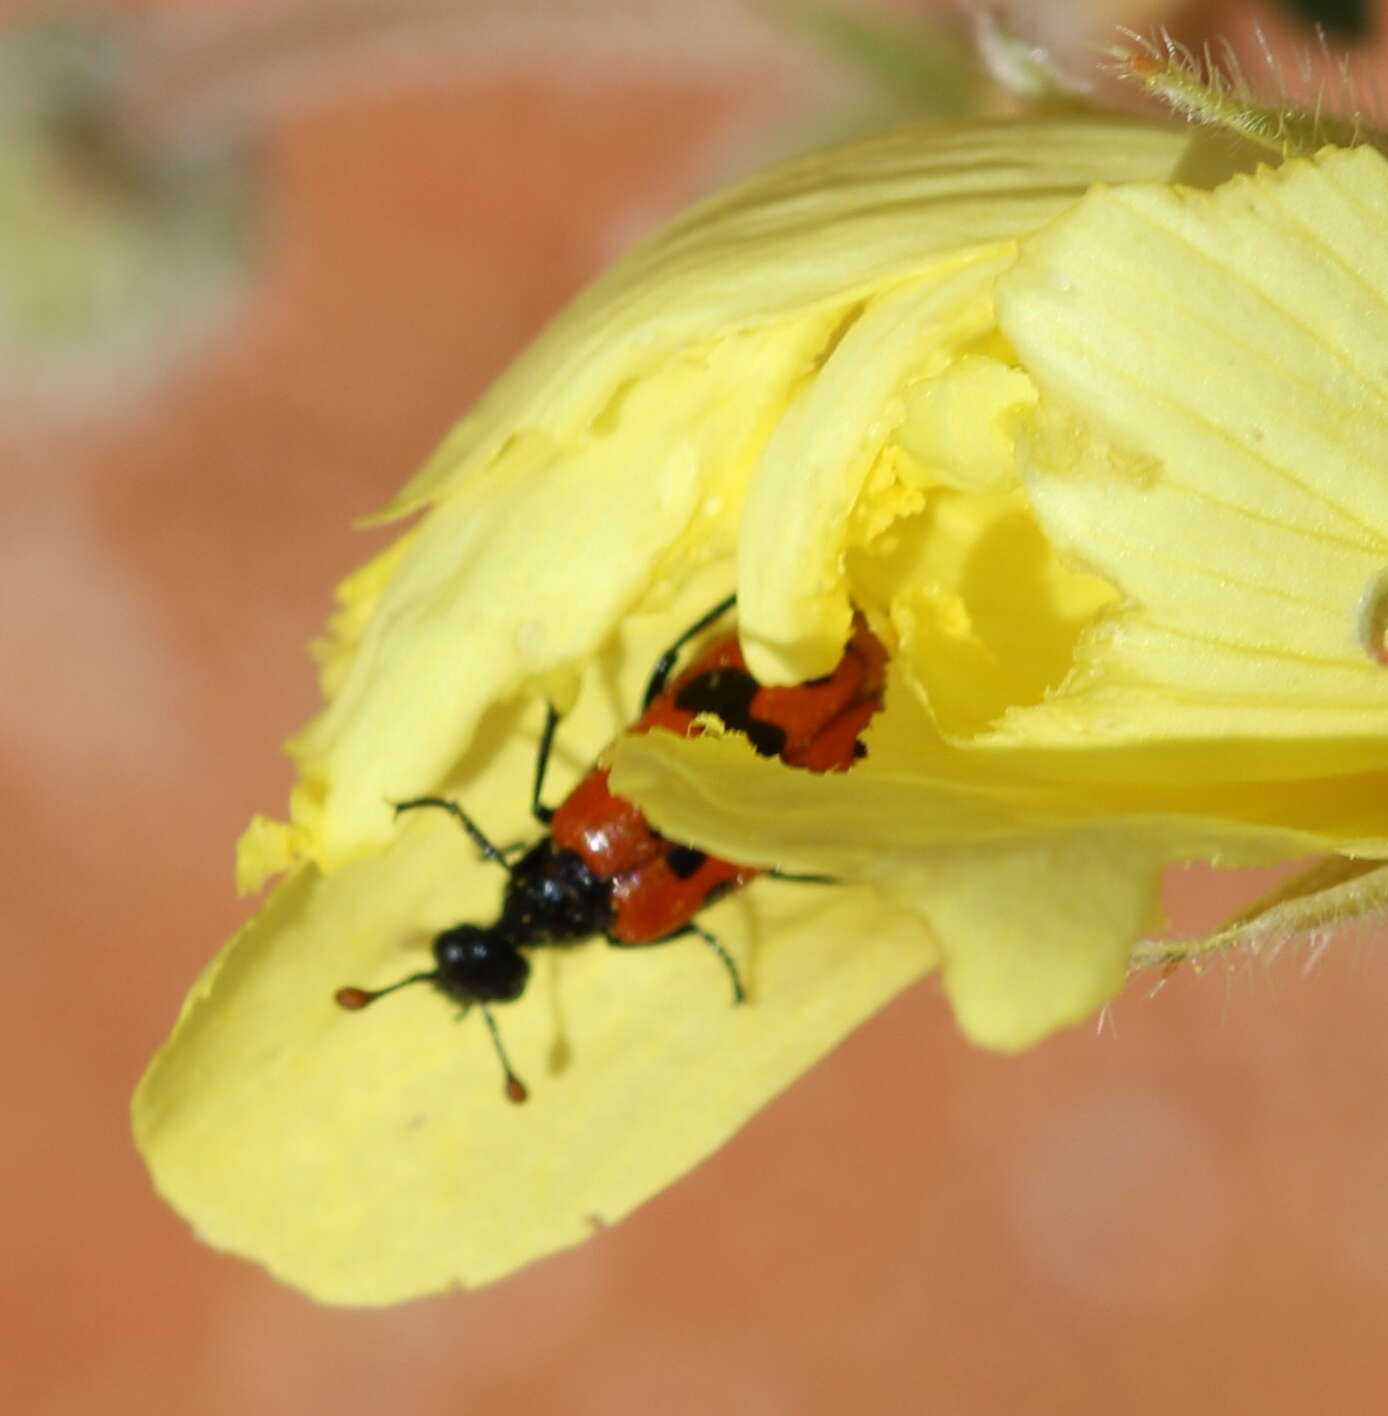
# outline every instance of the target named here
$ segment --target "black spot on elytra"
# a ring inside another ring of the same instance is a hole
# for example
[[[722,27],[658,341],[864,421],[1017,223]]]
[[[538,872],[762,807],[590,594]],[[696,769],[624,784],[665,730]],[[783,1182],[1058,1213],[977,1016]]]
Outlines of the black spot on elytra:
[[[666,855],[666,861],[673,874],[682,879],[688,879],[695,875],[707,860],[706,852],[687,846],[675,845],[670,848]]]
[[[770,757],[779,756],[785,746],[786,734],[777,724],[751,717],[750,708],[760,686],[744,669],[717,668],[698,675],[680,688],[674,699],[676,707],[690,713],[712,713],[728,728],[745,734],[758,754]]]
[[[855,740],[853,751],[853,756],[855,760],[860,760],[864,758],[868,755],[868,750],[865,744],[860,740]]]
[[[697,675],[681,687],[675,695],[675,706],[690,713],[712,713],[731,728],[738,728],[748,717],[751,703],[759,689],[756,681],[744,670],[729,668],[716,668]]]
[[[757,754],[768,757],[777,757],[781,755],[786,741],[786,732],[776,724],[750,717],[742,727]]]

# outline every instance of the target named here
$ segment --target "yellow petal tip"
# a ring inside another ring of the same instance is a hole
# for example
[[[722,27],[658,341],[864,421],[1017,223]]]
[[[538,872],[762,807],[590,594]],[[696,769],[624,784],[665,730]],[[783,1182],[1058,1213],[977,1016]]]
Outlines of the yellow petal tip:
[[[236,845],[236,888],[240,895],[254,894],[273,876],[283,873],[306,853],[306,833],[303,828],[257,813],[251,820]]]

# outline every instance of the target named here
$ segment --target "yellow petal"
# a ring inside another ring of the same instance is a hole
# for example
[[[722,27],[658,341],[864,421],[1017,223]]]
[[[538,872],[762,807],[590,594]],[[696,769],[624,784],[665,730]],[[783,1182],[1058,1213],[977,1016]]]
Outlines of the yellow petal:
[[[301,769],[326,783],[316,860],[330,869],[391,834],[389,801],[430,792],[454,771],[483,714],[532,681],[593,654],[626,608],[651,596],[658,577],[683,583],[696,568],[731,553],[740,498],[736,477],[786,383],[811,360],[826,334],[813,320],[794,328],[732,337],[700,359],[673,360],[647,380],[616,392],[602,433],[566,450],[534,438],[514,442],[496,465],[449,496],[420,524],[375,605],[338,696],[294,744]]]
[[[1017,481],[1014,440],[1003,424],[1035,401],[1035,387],[1024,373],[994,358],[962,353],[934,377],[920,379],[905,390],[905,420],[897,434],[898,442],[938,482],[953,489],[978,494],[994,494],[1009,490]]]
[[[939,484],[922,495],[918,508],[904,510],[885,532],[849,558],[856,604],[889,620],[895,635],[893,658],[929,706],[934,721],[944,733],[967,736],[983,731],[1011,705],[1038,703],[1060,685],[1072,668],[1079,634],[1117,593],[1107,582],[1067,563],[1046,539],[1022,490],[970,494]]]
[[[266,880],[289,869],[304,852],[308,845],[299,829],[256,813],[237,844],[236,875],[238,891],[244,895],[260,888]]]
[[[933,759],[912,751],[899,709],[890,700],[877,728],[868,731],[868,760],[849,773],[815,776],[757,758],[736,738],[688,741],[661,734],[624,738],[612,752],[613,788],[638,800],[663,832],[726,857],[873,883],[888,898],[917,912],[938,940],[945,986],[965,1034],[983,1045],[1014,1051],[1090,1014],[1120,989],[1134,943],[1156,916],[1162,864],[1186,858],[1217,858],[1228,864],[1251,864],[1306,854],[1318,845],[1308,833],[1117,809],[1087,802],[1095,824],[1085,824],[1065,785],[971,774],[955,753],[956,778],[928,773]],[[951,765],[946,753],[934,765]]]
[[[725,1141],[747,1118],[891,996],[935,963],[935,948],[919,920],[860,891],[760,882],[702,917],[741,962],[752,1001],[734,1009],[725,970],[697,939],[623,952],[595,942],[569,950],[537,950],[527,995],[495,1012],[514,1064],[532,1090],[525,1106],[508,1105],[482,1019],[454,1020],[455,1009],[427,988],[407,990],[359,1015],[339,1012],[331,996],[341,984],[380,985],[424,966],[430,934],[463,918],[489,919],[500,885],[450,819],[421,818],[402,825],[389,849],[325,877],[305,866],[284,882],[202,979],[135,1098],[135,1134],[160,1190],[209,1242],[263,1262],[279,1276],[327,1302],[373,1305],[496,1277],[622,1217]],[[626,657],[613,650],[594,670],[559,746],[569,776],[603,739],[612,710],[608,687],[630,690],[674,631],[667,621],[639,625]],[[464,800],[510,801],[511,811],[485,823],[502,840],[522,827],[534,742],[505,723],[487,736],[488,765]]]
[[[1163,851],[1139,836],[1108,825],[1094,829],[1018,840],[987,847],[940,849],[901,869],[891,889],[892,898],[911,902],[939,938],[942,980],[962,1032],[977,1044],[1009,1052],[1029,1047],[1057,1029],[1086,1019],[1122,990],[1133,942],[1157,915]]]
[[[745,961],[754,1001],[734,1011],[722,968],[696,941],[626,954],[593,943],[549,967],[542,957],[525,1000],[497,1012],[509,1052],[533,1093],[524,1107],[508,1106],[480,1017],[458,1026],[441,998],[403,994],[357,1019],[335,1012],[329,995],[346,978],[360,978],[365,956],[398,955],[373,981],[422,962],[398,943],[419,933],[426,877],[455,871],[460,840],[440,831],[428,847],[394,852],[323,878],[306,866],[241,936],[142,1084],[135,1103],[136,1136],[160,1191],[214,1245],[261,1261],[278,1276],[326,1302],[369,1306],[494,1279],[537,1257],[588,1238],[595,1223],[614,1223],[703,1158],[863,1019],[934,963],[934,951],[917,921],[852,890],[813,900],[787,886],[759,886],[756,899],[711,912],[707,921]]]
[[[1000,250],[985,250],[961,266],[956,255],[942,270],[878,299],[852,323],[802,394],[783,415],[762,454],[748,490],[738,567],[740,632],[749,669],[763,683],[795,683],[831,671],[841,656],[853,616],[846,567],[852,511],[875,458],[908,417],[904,394],[908,382],[945,371],[966,344],[983,336],[993,325],[993,287],[1013,256],[1011,244]]]
[[[1120,770],[1129,781],[1229,783],[1380,772],[1388,765],[1388,677],[1355,637],[1361,596],[1388,561],[1388,399],[1383,357],[1388,344],[1388,163],[1370,148],[1295,161],[1208,193],[1151,189],[1101,190],[1033,241],[999,288],[1000,320],[1044,394],[1029,428],[1028,488],[1043,524],[1059,542],[1122,589],[1129,603],[1079,643],[1076,673],[1042,705],[1012,711],[998,726],[991,744],[1091,752],[1101,745],[1131,749]]]
[[[707,200],[637,249],[581,294],[511,366],[391,505],[398,515],[430,502],[494,456],[519,431],[531,430],[562,446],[582,436],[622,386],[660,369],[672,353],[698,349],[732,331],[769,326],[825,310],[846,311],[953,256],[1034,230],[1070,205],[1095,181],[1160,181],[1205,163],[1205,143],[1191,131],[1115,115],[1093,114],[1048,120],[1005,120],[907,126],[804,156]]]
[[[330,869],[390,839],[387,800],[434,789],[457,767],[485,712],[598,648],[624,614],[661,607],[696,568],[738,550],[745,589],[743,624],[758,671],[784,676],[838,655],[849,595],[830,546],[800,564],[791,557],[788,520],[808,536],[857,494],[852,479],[870,472],[871,450],[910,410],[879,409],[866,430],[829,405],[835,387],[863,410],[880,394],[900,400],[989,318],[987,288],[1018,233],[1033,231],[1073,202],[1094,180],[1161,180],[1190,157],[1190,135],[1129,120],[1088,117],[1037,123],[997,122],[902,130],[795,162],[705,204],[614,268],[571,306],[497,383],[394,504],[395,514],[432,504],[407,546],[352,584],[324,662],[333,701],[294,744],[302,772],[317,783],[301,826],[317,863]],[[816,496],[795,449],[827,428],[849,465],[823,467]],[[996,410],[1026,392],[1000,368],[957,387]],[[853,368],[838,346],[848,340],[883,367]],[[930,330],[909,328],[913,309],[929,320],[942,349],[928,353]]]

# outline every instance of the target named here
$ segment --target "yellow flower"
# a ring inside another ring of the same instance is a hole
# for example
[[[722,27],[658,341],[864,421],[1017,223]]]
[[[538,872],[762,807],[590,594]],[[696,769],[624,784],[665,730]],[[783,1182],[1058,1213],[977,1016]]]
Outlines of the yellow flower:
[[[323,660],[328,706],[293,745],[302,773],[289,825],[257,822],[242,843],[242,879],[293,869],[199,983],[136,1098],[136,1132],[159,1186],[205,1235],[328,1301],[369,1304],[493,1278],[623,1216],[706,1154],[890,995],[935,965],[964,1031],[978,1043],[1016,1050],[1089,1013],[1119,989],[1135,944],[1155,919],[1162,866],[1189,858],[1237,864],[1307,855],[1388,856],[1388,677],[1362,643],[1387,555],[1388,172],[1374,150],[1335,150],[1229,179],[1254,158],[1197,132],[1091,117],[906,130],[801,160],[703,205],[600,280],[509,370],[389,509],[426,514],[393,548],[346,582]],[[494,913],[499,884],[448,819],[394,823],[389,802],[430,792],[458,797],[498,841],[523,838],[542,694],[566,705],[555,796],[634,715],[644,677],[665,643],[735,586],[747,660],[764,682],[793,683],[833,667],[856,605],[893,649],[891,680],[862,765],[820,777],[755,757],[740,738],[627,737],[612,752],[613,782],[669,834],[743,862],[827,872],[849,883],[833,890],[762,880],[705,916],[742,962],[752,1006],[729,1009],[724,976],[700,948],[536,950],[531,989],[497,1015],[532,1102],[506,1107],[483,1026],[452,1027],[440,998],[420,988],[356,1018],[330,1005],[339,984],[381,985],[415,969],[438,929]]]

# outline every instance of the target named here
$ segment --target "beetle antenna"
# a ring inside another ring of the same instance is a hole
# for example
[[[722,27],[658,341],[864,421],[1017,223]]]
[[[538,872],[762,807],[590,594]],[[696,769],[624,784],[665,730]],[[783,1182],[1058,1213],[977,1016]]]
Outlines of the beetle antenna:
[[[407,986],[422,982],[436,982],[438,976],[435,970],[413,974],[379,990],[368,990],[353,986],[346,986],[338,989],[334,995],[334,999],[341,1008],[348,1011],[360,1011],[380,998]]]
[[[437,983],[437,971],[415,973],[379,990],[368,990],[355,986],[344,986],[335,992],[334,999],[341,1008],[348,1011],[360,1011],[384,996],[410,985],[423,982]],[[528,1100],[528,1089],[515,1073],[501,1039],[500,1032],[491,1010],[484,1003],[478,1005],[488,1028],[505,1080],[505,1094],[510,1101],[518,1104]]]
[[[500,1033],[492,1013],[485,1003],[478,1005],[490,1032],[497,1055],[502,1067],[505,1078],[505,1094],[510,1101],[518,1104],[528,1100],[528,1090],[525,1085],[514,1073],[501,1040]]]

